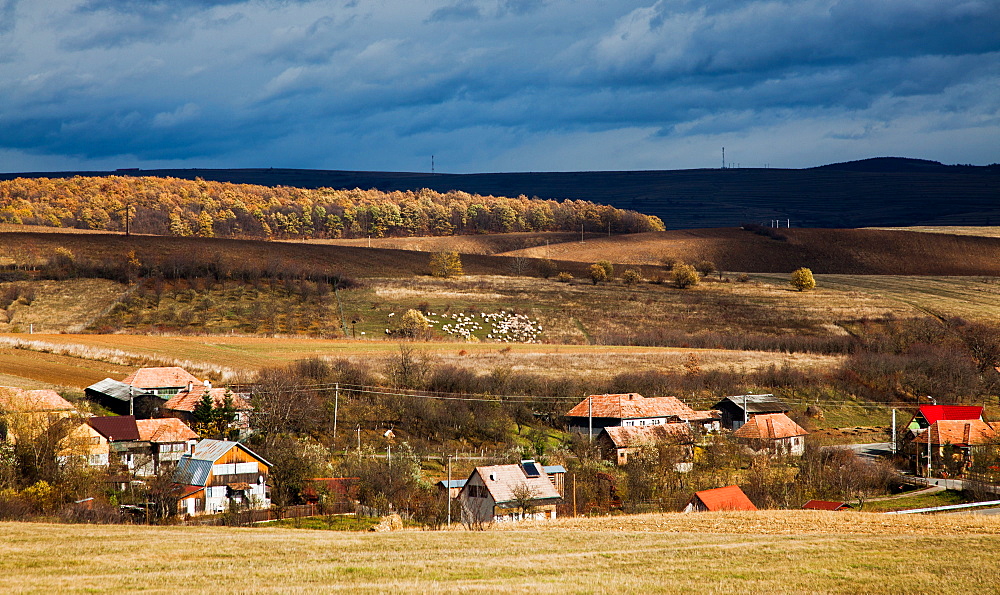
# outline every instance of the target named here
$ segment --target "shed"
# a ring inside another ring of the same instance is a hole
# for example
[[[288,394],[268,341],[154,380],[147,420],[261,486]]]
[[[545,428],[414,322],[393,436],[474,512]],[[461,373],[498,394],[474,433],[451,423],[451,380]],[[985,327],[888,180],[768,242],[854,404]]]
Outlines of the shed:
[[[724,487],[695,492],[683,510],[683,512],[726,511],[756,511],[757,509],[737,484]]]
[[[116,415],[134,415],[136,419],[148,419],[158,416],[160,407],[165,401],[154,394],[110,378],[107,378],[84,388],[85,395],[89,400],[98,404]]]
[[[850,509],[853,507],[845,502],[826,501],[820,500],[811,500],[802,505],[802,509],[811,510],[815,510],[838,511]]]
[[[790,410],[789,406],[771,394],[763,394],[761,395],[747,395],[727,396],[715,404],[712,408],[721,412],[721,423],[724,428],[734,430],[738,429],[747,420],[758,414],[781,413],[787,414]]]

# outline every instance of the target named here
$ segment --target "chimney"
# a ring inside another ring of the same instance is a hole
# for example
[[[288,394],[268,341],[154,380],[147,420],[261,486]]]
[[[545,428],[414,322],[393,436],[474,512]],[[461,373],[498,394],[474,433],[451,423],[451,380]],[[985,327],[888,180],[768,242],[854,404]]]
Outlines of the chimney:
[[[192,391],[193,387],[193,382],[191,381],[190,380],[187,384],[187,392],[189,393]]]
[[[212,386],[212,384],[210,380],[206,379],[204,382],[206,389],[211,390]]]
[[[964,444],[968,446],[971,445],[971,434],[972,426],[971,422],[966,422],[965,425],[964,440]]]

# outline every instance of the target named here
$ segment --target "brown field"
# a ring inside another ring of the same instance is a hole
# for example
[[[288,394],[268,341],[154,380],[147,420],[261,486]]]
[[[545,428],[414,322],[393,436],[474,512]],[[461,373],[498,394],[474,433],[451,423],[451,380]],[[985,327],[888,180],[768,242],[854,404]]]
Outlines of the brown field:
[[[402,250],[427,252],[444,251],[455,251],[465,254],[496,254],[526,248],[569,242],[579,242],[580,232],[521,232],[519,233],[474,235],[454,236],[372,238],[316,240],[307,240],[307,244],[321,244],[360,247],[383,248]],[[587,233],[585,237],[590,238],[604,237],[601,234]]]
[[[0,523],[0,590],[11,592],[203,592],[207,591],[254,592],[349,591],[353,593],[410,592],[540,593],[591,592],[861,593],[890,594],[925,593],[946,584],[948,593],[991,592],[1000,578],[993,557],[1000,543],[1000,522],[988,517],[953,516],[945,524],[939,518],[791,511],[787,512],[672,514],[560,520],[549,524],[528,524],[478,532],[467,531],[367,533],[264,528],[166,527],[20,524]]]
[[[399,342],[286,338],[107,335],[59,335],[0,335],[0,345],[23,345],[22,349],[0,349],[0,374],[58,385],[81,388],[106,377],[124,376],[135,366],[144,364],[183,365],[195,373],[210,374],[223,380],[239,371],[254,371],[266,366],[276,366],[311,357],[344,358],[368,362],[398,354]],[[680,372],[692,354],[696,355],[703,370],[717,369],[751,371],[774,364],[803,369],[826,369],[840,362],[839,356],[680,348],[564,345],[507,345],[475,343],[406,342],[422,356],[439,362],[468,367],[481,372],[500,367],[508,367],[513,371],[565,377],[610,377],[624,369],[636,370],[647,369]]]
[[[779,241],[735,228],[721,228],[643,233],[524,249],[503,254],[588,262],[606,259],[618,263],[655,265],[667,257],[691,263],[709,259],[725,271],[788,273],[801,266],[810,267],[814,273],[831,273],[865,275],[1000,275],[1000,238],[861,229],[780,229],[780,233],[788,237],[787,241]]]

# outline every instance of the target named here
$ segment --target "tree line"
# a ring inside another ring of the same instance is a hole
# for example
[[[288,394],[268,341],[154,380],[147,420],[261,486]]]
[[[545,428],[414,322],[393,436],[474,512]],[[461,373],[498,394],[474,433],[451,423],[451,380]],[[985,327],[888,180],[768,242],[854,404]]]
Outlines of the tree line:
[[[629,233],[664,230],[663,222],[657,217],[580,200],[544,200],[535,198],[484,196],[455,190],[444,193],[430,190],[383,192],[379,190],[277,187],[173,178],[116,176],[21,179],[0,181],[0,222],[58,227],[184,236],[268,238],[333,238],[448,235],[513,232],[590,230]]]

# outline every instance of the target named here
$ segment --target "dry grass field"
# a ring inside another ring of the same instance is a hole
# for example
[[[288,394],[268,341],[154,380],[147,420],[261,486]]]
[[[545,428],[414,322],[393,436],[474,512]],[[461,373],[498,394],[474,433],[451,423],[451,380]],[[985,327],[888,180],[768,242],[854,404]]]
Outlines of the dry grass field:
[[[596,593],[866,593],[895,595],[936,591],[946,586],[948,593],[992,592],[1000,578],[994,555],[1000,544],[1000,521],[987,517],[953,516],[945,523],[931,517],[894,517],[865,513],[802,512],[672,514],[562,520],[549,524],[530,524],[477,532],[466,531],[369,533],[257,528],[88,526],[0,523],[0,591],[30,593],[71,592],[260,592],[345,591],[349,592]]]
[[[932,233],[954,235],[964,235],[986,237],[1000,237],[1000,226],[922,226],[900,227],[879,227],[870,229],[876,229],[900,231],[908,231],[926,233]]]
[[[81,388],[106,377],[124,376],[136,365],[182,365],[197,374],[209,374],[221,380],[231,377],[238,371],[254,371],[266,366],[278,366],[309,357],[344,358],[367,362],[398,355],[400,343],[391,341],[333,340],[294,338],[110,335],[0,335],[0,345],[11,346],[0,350],[0,374],[51,384]],[[407,342],[420,357],[470,368],[481,372],[500,367],[531,373],[585,378],[610,377],[624,369],[650,369],[681,372],[693,353],[703,370],[719,369],[750,371],[775,364],[807,369],[826,369],[840,362],[839,356],[706,349],[575,345],[507,345],[471,343]]]

